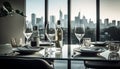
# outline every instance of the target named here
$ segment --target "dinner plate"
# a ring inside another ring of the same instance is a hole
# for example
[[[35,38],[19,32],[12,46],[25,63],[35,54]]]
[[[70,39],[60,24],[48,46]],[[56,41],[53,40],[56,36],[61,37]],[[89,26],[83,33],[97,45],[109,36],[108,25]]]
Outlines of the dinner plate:
[[[18,47],[17,50],[14,51],[17,52],[21,54],[34,54],[36,52],[40,51],[40,48],[36,47]]]
[[[77,50],[76,51],[82,54],[83,55],[97,55],[97,54],[105,51],[106,49],[102,47],[91,47],[87,48],[89,47],[85,47]]]
[[[106,42],[102,42],[98,41],[96,42],[92,42],[92,45],[97,46],[106,46],[108,44]]]

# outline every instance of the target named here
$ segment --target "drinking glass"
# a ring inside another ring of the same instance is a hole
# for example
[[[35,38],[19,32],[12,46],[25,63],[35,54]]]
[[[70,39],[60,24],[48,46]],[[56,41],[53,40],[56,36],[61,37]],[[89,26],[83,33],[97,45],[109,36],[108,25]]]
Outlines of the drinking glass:
[[[49,23],[51,24],[46,24],[45,30],[45,34],[47,37],[47,38],[50,42],[51,46],[55,46],[56,36],[56,27],[55,23]],[[52,53],[52,51],[55,51],[53,49],[55,48],[48,48],[50,47],[46,48],[45,53],[47,52]],[[47,55],[51,55],[49,54],[44,54]]]
[[[108,60],[119,60],[120,58],[120,57],[119,53],[115,52],[110,52],[108,56]]]
[[[109,50],[110,52],[114,52],[115,53],[119,51],[120,47],[120,42],[114,42],[116,41],[112,42],[112,40],[108,45]]]
[[[26,43],[28,46],[29,42],[29,38],[31,37],[32,33],[32,27],[28,24],[30,23],[26,23],[26,27],[23,31],[24,35],[26,38]]]
[[[83,38],[83,45],[86,47],[90,47],[91,43],[91,38]]]
[[[79,41],[81,47],[81,40],[85,34],[85,27],[83,23],[79,23],[75,25],[75,35]]]
[[[51,43],[51,44],[55,42],[56,38],[56,25],[53,23],[49,24],[47,24],[45,29],[45,33],[48,39]]]

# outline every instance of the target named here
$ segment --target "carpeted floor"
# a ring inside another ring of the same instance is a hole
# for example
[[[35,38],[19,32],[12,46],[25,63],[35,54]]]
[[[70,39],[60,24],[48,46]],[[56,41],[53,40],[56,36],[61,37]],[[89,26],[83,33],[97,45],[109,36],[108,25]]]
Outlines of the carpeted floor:
[[[55,60],[55,61],[54,65],[55,69],[67,69],[67,61],[63,60]],[[84,61],[71,61],[71,69],[85,69],[83,62]]]

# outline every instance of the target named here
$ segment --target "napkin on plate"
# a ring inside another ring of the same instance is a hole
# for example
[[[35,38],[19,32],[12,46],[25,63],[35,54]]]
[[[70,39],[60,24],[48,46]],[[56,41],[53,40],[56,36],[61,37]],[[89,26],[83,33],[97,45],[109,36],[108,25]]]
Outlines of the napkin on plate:
[[[41,48],[37,47],[25,46],[21,46],[23,47],[17,47],[15,50],[14,48],[14,52],[17,52],[21,54],[31,54],[37,52],[41,50]]]
[[[53,44],[54,43],[46,42],[40,42],[40,46],[52,46]]]

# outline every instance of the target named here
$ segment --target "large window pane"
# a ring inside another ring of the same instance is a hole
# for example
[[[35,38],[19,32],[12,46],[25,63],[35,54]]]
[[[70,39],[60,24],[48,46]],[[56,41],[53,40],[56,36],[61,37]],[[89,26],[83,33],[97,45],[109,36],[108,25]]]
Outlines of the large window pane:
[[[44,18],[45,10],[44,12],[45,6],[44,8],[45,4],[44,6],[45,2],[45,0],[26,0],[26,14],[27,18],[26,16],[26,21],[29,25],[29,26],[33,27],[34,25],[38,25],[40,33],[41,40],[44,39]]]
[[[101,35],[101,41],[112,40],[120,40],[120,9],[119,8],[120,4],[120,0],[100,0],[100,13],[101,23],[100,21],[101,25],[100,27],[101,31],[100,33],[101,33],[100,37]]]
[[[95,41],[95,35],[96,21],[96,0],[71,0],[71,18],[72,22],[71,20],[71,25],[72,33],[71,31],[72,37],[71,35],[72,39],[71,37],[72,43],[73,44],[78,44],[78,41],[74,33],[74,28],[75,24],[80,23],[81,24],[82,22],[85,26],[85,36],[83,37],[91,38],[92,41]]]
[[[48,20],[50,24],[53,23],[55,23],[56,24],[58,19],[59,20],[61,21],[61,25],[63,30],[63,35],[64,33],[63,38],[63,43],[66,44],[67,44],[67,26],[68,20],[67,22],[68,18],[67,15],[68,17],[67,12],[67,0],[48,0]]]

